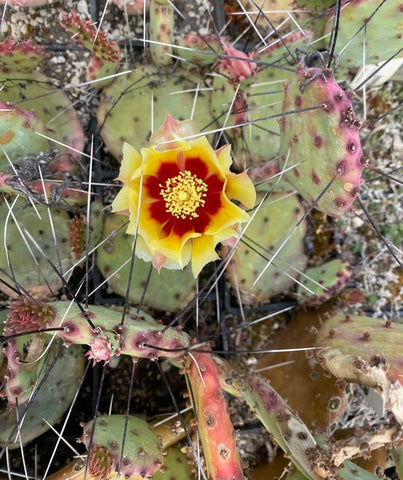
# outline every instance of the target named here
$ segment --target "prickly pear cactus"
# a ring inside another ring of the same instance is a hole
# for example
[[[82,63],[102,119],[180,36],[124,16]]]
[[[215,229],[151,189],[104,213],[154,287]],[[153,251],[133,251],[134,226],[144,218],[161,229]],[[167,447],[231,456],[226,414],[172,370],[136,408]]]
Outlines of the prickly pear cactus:
[[[387,408],[392,411],[399,423],[403,423],[403,385],[402,376],[403,360],[400,347],[403,340],[403,324],[364,316],[348,315],[337,315],[327,320],[320,331],[317,340],[317,345],[323,347],[315,356],[321,365],[337,377],[369,386],[374,387],[383,398]]]
[[[352,267],[345,261],[338,259],[334,259],[322,265],[312,267],[307,269],[304,276],[300,280],[301,284],[298,285],[297,296],[300,304],[306,307],[315,307],[338,295],[346,285],[352,273]],[[303,287],[308,287],[309,289]]]
[[[0,42],[0,69],[6,72],[9,71],[32,72],[46,57],[46,51],[44,47],[30,41],[24,41],[12,39],[7,39]]]
[[[181,452],[178,448],[171,448],[167,450],[166,454],[163,458],[163,468],[159,471],[154,474],[153,480],[192,480],[191,467],[185,454]]]
[[[103,232],[103,238],[109,238],[98,250],[97,257],[97,265],[103,275],[108,281],[109,288],[115,293],[125,297],[130,271],[130,262],[133,250],[123,227],[125,220],[122,216],[110,215],[105,218]],[[178,311],[192,299],[195,292],[196,285],[189,265],[183,271],[163,269],[159,273],[153,269],[148,283],[146,293],[143,299],[143,305],[149,307],[166,311]],[[139,303],[143,296],[143,292],[150,272],[150,264],[136,257],[134,262],[129,299],[135,304]]]
[[[44,125],[33,112],[21,109],[16,105],[9,103],[0,102],[0,144],[2,148],[0,148],[0,171],[4,172],[8,171],[12,172],[12,168],[13,160],[27,154],[34,152],[47,151],[50,147],[48,140],[36,134],[35,131],[45,131]]]
[[[256,284],[254,284],[262,271],[264,265],[268,262],[303,215],[303,209],[297,197],[281,193],[271,195],[259,208],[247,229],[240,245],[236,250],[228,267],[226,273],[234,292],[240,292],[242,303],[246,305],[254,305],[267,302],[275,295],[283,293],[292,288],[299,273],[305,269],[307,262],[307,258],[304,253],[304,238],[308,227],[304,221],[289,240]],[[263,198],[263,194],[259,194],[256,206]],[[257,238],[259,245],[255,244]]]
[[[72,253],[68,242],[69,234],[69,217],[66,211],[57,208],[53,208],[50,216],[47,208],[40,205],[28,206],[23,210],[24,202],[19,199],[11,204],[3,203],[0,207],[0,214],[1,224],[6,227],[5,243],[7,252],[3,247],[0,251],[0,267],[6,271],[19,285],[23,285],[33,296],[40,297],[55,294],[62,285],[62,280],[49,263],[48,258],[61,275],[73,265]],[[15,296],[16,292],[12,291],[0,281],[0,289],[9,295]],[[51,232],[55,230],[55,238]]]
[[[233,428],[228,414],[223,391],[220,384],[218,368],[211,355],[203,353],[195,353],[190,356],[187,367],[187,376],[192,394],[193,406],[198,419],[198,429],[203,447],[209,479],[218,480],[225,478],[230,478],[234,480],[243,480],[243,476],[241,464],[236,448]]]
[[[74,39],[83,45],[91,51],[91,58],[88,66],[86,75],[87,81],[91,81],[94,86],[99,88],[106,85],[112,81],[112,79],[107,79],[103,80],[103,78],[111,76],[117,72],[119,64],[120,51],[117,43],[108,40],[105,32],[96,29],[92,21],[83,19],[75,12],[73,11],[68,14],[63,14],[63,19],[62,26],[71,31],[74,35]]]
[[[204,82],[202,78],[178,69],[172,74],[166,75],[154,67],[146,65],[118,78],[102,92],[101,98],[97,114],[98,122],[101,128],[101,135],[109,152],[120,161],[122,157],[122,148],[125,141],[138,150],[147,145],[151,134],[156,127],[163,124],[167,110],[174,118],[183,119],[190,118],[193,110],[196,93],[197,95],[193,117],[201,131],[209,122],[205,120],[210,117],[209,110],[208,96],[209,92],[203,90]]]
[[[52,146],[75,155],[80,154],[84,146],[84,134],[82,126],[69,98],[65,92],[55,87],[46,76],[35,70],[36,66],[44,57],[44,48],[30,42],[7,41],[0,48],[0,78],[1,92],[0,101],[18,102],[19,108],[34,113],[44,127],[35,129],[39,134],[52,139]],[[37,149],[29,153],[40,153]],[[0,150],[0,157],[4,154]]]
[[[151,478],[153,474],[159,470],[162,464],[163,456],[161,443],[154,431],[145,420],[133,416],[129,417],[126,425],[126,419],[124,415],[97,416],[96,422],[92,421],[82,425],[84,430],[82,437],[78,440],[88,447],[93,433],[92,448],[89,453],[88,466],[88,474],[95,480],[101,480],[109,477],[112,472],[118,472],[126,478]],[[122,454],[122,447],[123,437],[125,441]]]
[[[311,59],[308,55],[299,65],[296,76],[285,88],[285,95],[282,112],[301,112],[288,114],[281,118],[280,166],[284,169],[294,167],[286,175],[287,179],[309,203],[315,202],[315,207],[325,213],[337,216],[350,209],[355,197],[359,191],[363,166],[363,155],[359,136],[360,122],[356,119],[349,94],[343,91],[329,70],[317,67],[311,67],[304,65]]]
[[[39,336],[26,336],[15,340],[11,340],[6,348],[6,356],[1,359],[1,370],[6,368],[9,379],[2,393],[11,396],[8,409],[4,409],[0,414],[0,442],[2,446],[12,438],[13,440],[8,444],[8,448],[13,449],[25,445],[45,432],[61,418],[70,405],[80,381],[84,366],[84,360],[81,347],[77,346],[67,350],[61,355],[27,411],[22,425],[18,429],[20,438],[16,439],[17,421],[23,413],[30,395],[35,387],[42,379],[47,367],[51,364],[60,345],[59,341],[51,350],[44,362],[38,359],[44,345],[49,345],[50,336],[47,341],[38,343]],[[1,329],[3,335],[8,335],[12,333],[12,327],[18,329],[18,323],[7,320],[7,330]],[[0,313],[1,324],[5,320],[8,312],[5,310]],[[16,393],[20,400],[18,404],[13,406]],[[27,321],[30,317],[30,309],[26,316]]]
[[[400,52],[401,57],[402,4],[394,1],[379,2],[378,0],[353,0],[342,7],[337,42],[340,51],[338,60],[340,68],[348,69],[362,67],[363,61],[367,64],[377,64],[387,60],[392,56]],[[331,33],[335,9],[331,9],[329,13],[323,32],[324,37]],[[365,61],[363,57],[363,46],[365,42]]]

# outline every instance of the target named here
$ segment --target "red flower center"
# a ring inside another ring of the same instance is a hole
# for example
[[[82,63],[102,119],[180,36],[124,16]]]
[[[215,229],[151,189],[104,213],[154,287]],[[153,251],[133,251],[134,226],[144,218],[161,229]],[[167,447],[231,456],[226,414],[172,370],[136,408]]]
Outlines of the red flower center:
[[[181,160],[180,168],[177,162],[168,162],[162,164],[155,175],[148,176],[144,179],[145,195],[145,201],[149,204],[148,209],[150,216],[160,223],[165,237],[171,233],[181,236],[189,232],[197,232],[203,234],[211,219],[222,207],[221,196],[224,186],[224,180],[214,170],[210,172],[204,160],[198,157],[192,157]]]

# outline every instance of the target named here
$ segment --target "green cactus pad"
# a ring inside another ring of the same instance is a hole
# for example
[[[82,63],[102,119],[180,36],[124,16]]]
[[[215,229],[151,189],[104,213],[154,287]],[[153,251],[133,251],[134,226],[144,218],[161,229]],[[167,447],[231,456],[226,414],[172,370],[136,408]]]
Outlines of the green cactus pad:
[[[190,267],[186,267],[183,271],[162,269],[160,273],[153,269],[143,304],[149,307],[167,311],[177,311],[184,306],[194,297],[196,285]],[[116,235],[110,237],[104,244],[99,247],[97,257],[97,266],[106,279],[126,261],[131,258],[132,250],[132,239],[127,236],[124,228],[119,229],[126,221],[126,217],[115,215],[110,215],[105,218],[103,238],[106,238],[117,230]],[[134,263],[131,287],[129,295],[130,301],[136,304],[140,302],[151,265],[136,257]],[[129,264],[128,264],[109,278],[108,284],[112,291],[122,296],[126,295],[126,288],[129,276]]]
[[[4,202],[0,207],[0,223],[7,226],[6,245],[11,267],[9,268],[6,252],[4,248],[0,249],[0,267],[6,271],[36,297],[48,296],[58,291],[62,284],[61,280],[47,261],[46,255],[58,269],[59,267],[59,257],[64,272],[73,264],[71,249],[69,245],[69,215],[58,208],[52,208],[51,213],[57,241],[57,249],[55,245],[49,215],[49,209],[39,205],[35,206],[41,218],[39,218],[33,207],[29,205],[24,209],[20,209],[25,203],[19,199],[12,210],[15,220],[10,213],[8,206]],[[0,282],[0,289],[9,295],[16,295]],[[45,255],[39,251],[26,233],[25,229],[33,238]]]
[[[287,292],[295,283],[295,279],[299,275],[296,269],[303,270],[307,262],[307,258],[304,253],[304,238],[306,234],[306,223],[302,222],[300,226],[287,242],[274,261],[274,264],[270,265],[254,287],[253,284],[267,262],[276,251],[303,215],[303,209],[296,195],[291,196],[279,193],[271,195],[269,199],[265,201],[251,222],[245,234],[244,240],[247,244],[241,242],[239,247],[235,252],[226,272],[227,277],[235,292],[239,289],[243,303],[247,305],[253,305],[267,302],[275,295]],[[261,193],[257,202],[257,206],[263,197]],[[264,257],[257,253],[252,249],[257,249]],[[258,244],[252,243],[255,239]]]
[[[15,105],[2,102],[0,102],[0,145],[4,148],[0,148],[0,171],[13,171],[10,162],[14,163],[15,159],[30,153],[35,152],[47,151],[49,148],[49,141],[35,133],[35,130],[44,132],[45,128],[43,124],[32,111],[23,110]]]
[[[154,65],[167,66],[171,65],[173,61],[172,56],[173,50],[172,46],[173,42],[174,26],[174,11],[171,3],[167,0],[150,0],[150,31],[149,31],[151,43],[149,48]]]
[[[177,448],[171,448],[167,450],[167,454],[163,458],[163,471],[160,471],[154,474],[153,480],[190,480],[193,478],[191,474],[191,468],[187,459],[186,455]]]
[[[4,71],[32,72],[40,63],[44,61],[47,55],[44,47],[36,44],[34,42],[11,39],[8,39],[0,42],[0,69],[4,69]],[[10,2],[11,5],[14,2]]]
[[[317,339],[317,346],[325,347],[316,354],[319,363],[337,377],[365,385],[375,387],[383,397],[386,405],[395,415],[399,422],[403,423],[403,357],[401,353],[401,346],[403,342],[403,324],[395,322],[384,322],[383,320],[364,316],[352,315],[337,315],[325,321]]]
[[[376,64],[387,59],[398,52],[402,44],[402,4],[397,1],[387,1],[380,5],[380,0],[353,0],[342,8],[337,40],[336,54],[339,52],[339,67],[344,69],[361,67],[363,63],[363,44],[365,39],[365,60],[367,64]],[[334,11],[327,20],[323,35],[329,34],[332,30]],[[368,18],[377,10],[372,20]]]
[[[192,112],[197,88],[202,89],[198,93],[193,119],[201,131],[208,125],[210,116],[208,98],[208,92],[202,90],[205,85],[202,79],[195,76],[191,76],[188,72],[177,69],[173,74],[167,75],[152,66],[143,66],[132,72],[121,76],[103,90],[97,114],[98,122],[101,127],[101,135],[109,151],[116,159],[121,160],[123,143],[127,142],[138,150],[147,146],[151,132],[152,108],[154,128],[163,124],[167,112],[179,120],[190,119]],[[208,128],[215,128],[210,124]]]
[[[299,285],[297,291],[298,299],[302,306],[311,307],[316,307],[330,299],[338,295],[348,282],[352,272],[351,266],[345,261],[339,259],[335,259],[322,265],[313,267],[306,270],[305,275],[300,280],[303,285],[308,287],[311,292]]]
[[[109,457],[110,465],[110,472],[118,472],[121,453],[124,432],[126,432],[122,461],[120,468],[120,474],[127,478],[150,477],[159,470],[162,464],[163,457],[161,443],[154,431],[145,420],[132,416],[128,417],[127,427],[125,431],[126,417],[123,415],[106,415],[97,417],[92,444],[93,450],[89,453],[88,468],[90,476],[100,479],[95,469],[94,463],[96,452],[94,449],[104,449],[105,453],[104,455]],[[88,448],[93,428],[93,420],[83,425],[84,433],[80,439]]]
[[[280,130],[278,118],[269,118],[263,121],[258,119],[280,114],[282,110],[282,105],[284,97],[284,84],[292,77],[292,72],[278,68],[267,67],[261,70],[255,75],[253,83],[246,87],[247,94],[246,99],[248,112],[247,117],[247,121],[253,121],[253,123],[242,128],[242,135],[237,135],[234,149],[238,158],[240,156],[247,159],[246,166],[254,166],[272,159],[278,152],[280,144]]]
[[[0,85],[2,88],[2,97],[8,101],[18,103],[19,107],[27,111],[32,111],[43,124],[43,128],[36,130],[41,134],[45,135],[55,140],[55,142],[51,142],[52,147],[62,151],[66,151],[76,155],[83,150],[84,144],[84,136],[83,129],[76,113],[68,97],[62,90],[58,89],[51,83],[47,77],[38,72],[17,72],[0,69]],[[68,146],[64,148],[60,143]],[[33,151],[30,153],[39,153]]]

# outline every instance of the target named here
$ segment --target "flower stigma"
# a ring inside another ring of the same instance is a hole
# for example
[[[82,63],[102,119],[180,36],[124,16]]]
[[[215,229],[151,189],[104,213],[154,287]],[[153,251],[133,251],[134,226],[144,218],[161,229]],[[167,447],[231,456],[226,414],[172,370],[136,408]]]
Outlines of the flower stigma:
[[[206,197],[208,188],[206,184],[194,174],[187,170],[172,178],[170,178],[166,181],[165,188],[161,188],[161,195],[165,201],[166,209],[167,211],[177,218],[195,218],[200,217],[196,211],[199,207],[203,207],[205,203],[204,197]],[[162,187],[161,183],[159,186]]]

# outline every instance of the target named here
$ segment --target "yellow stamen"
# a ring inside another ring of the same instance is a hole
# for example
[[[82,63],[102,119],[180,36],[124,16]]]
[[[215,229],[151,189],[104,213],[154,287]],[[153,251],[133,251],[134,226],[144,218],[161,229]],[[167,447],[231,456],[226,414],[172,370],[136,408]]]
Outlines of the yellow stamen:
[[[197,208],[205,205],[204,197],[206,197],[207,185],[200,179],[189,171],[186,170],[175,177],[171,178],[166,181],[165,186],[159,185],[161,188],[161,195],[165,201],[167,211],[177,218],[187,219],[187,217],[194,218],[199,216],[196,212]]]

